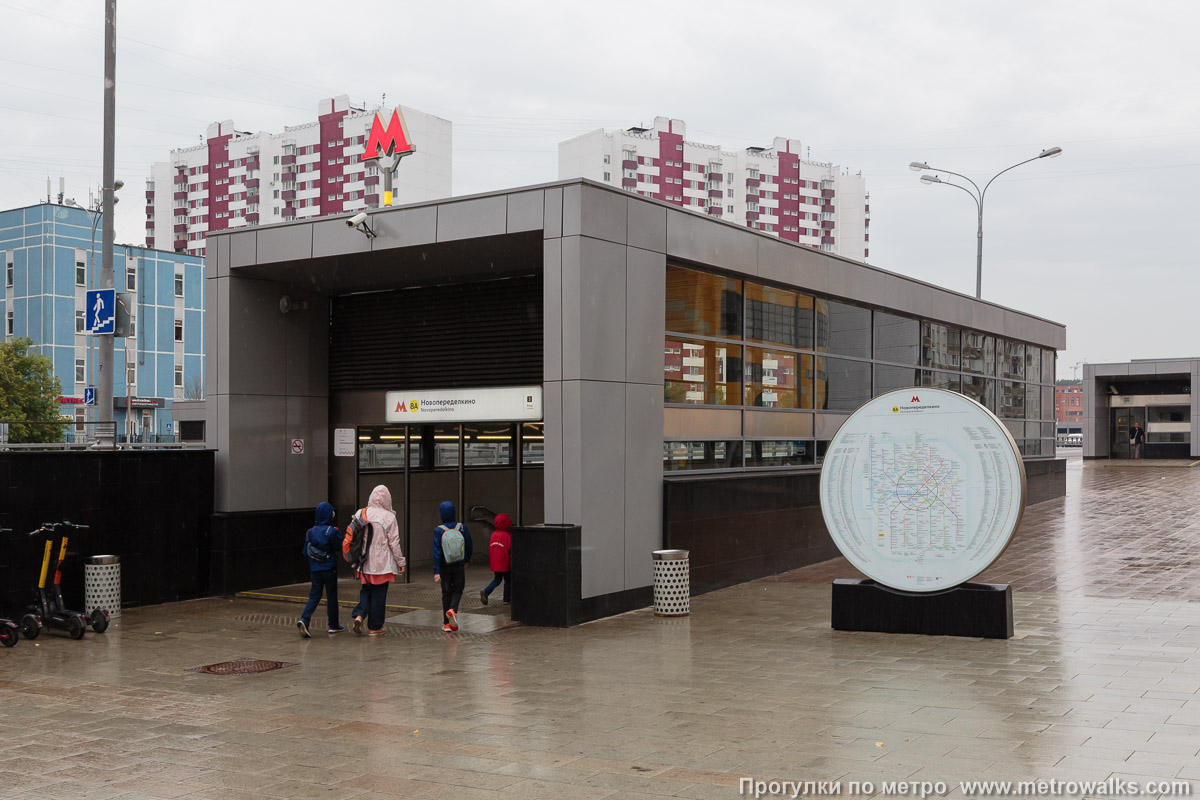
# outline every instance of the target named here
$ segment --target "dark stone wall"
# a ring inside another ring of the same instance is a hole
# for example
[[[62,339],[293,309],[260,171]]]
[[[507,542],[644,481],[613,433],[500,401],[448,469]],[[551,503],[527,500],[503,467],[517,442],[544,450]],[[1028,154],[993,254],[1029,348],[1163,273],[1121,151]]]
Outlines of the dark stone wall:
[[[664,548],[690,550],[691,591],[694,595],[813,564],[840,556],[827,531],[819,504],[819,472],[681,477],[673,476],[664,481]],[[1026,460],[1027,505],[1066,495],[1066,461],[1060,460]]]
[[[82,555],[115,554],[122,558],[122,605],[144,605],[192,598],[210,594],[209,541],[213,499],[213,451],[157,451],[41,452],[0,452],[0,526],[13,528],[13,534],[0,534],[0,603],[8,611],[30,599],[40,568],[44,538],[32,540],[25,534],[45,522],[68,520],[91,527],[70,536],[68,562],[65,566],[62,585],[68,603],[78,610],[82,603]]]
[[[240,591],[304,582],[309,580],[308,560],[300,554],[305,532],[314,524],[315,509],[289,510],[214,514],[212,518],[210,586],[213,594],[233,594]],[[348,523],[348,517],[334,522]],[[339,568],[343,564],[339,556]]]

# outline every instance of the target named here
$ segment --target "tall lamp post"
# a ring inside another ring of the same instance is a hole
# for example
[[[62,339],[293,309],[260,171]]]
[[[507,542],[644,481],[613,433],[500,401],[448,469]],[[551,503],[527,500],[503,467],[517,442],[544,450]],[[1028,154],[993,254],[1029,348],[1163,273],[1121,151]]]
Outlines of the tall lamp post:
[[[1042,151],[1039,155],[1010,166],[993,176],[981,190],[976,183],[966,176],[949,170],[935,168],[923,162],[911,162],[909,168],[914,171],[933,171],[942,172],[959,177],[970,183],[974,190],[953,182],[941,179],[936,175],[923,174],[920,178],[921,182],[927,184],[941,184],[958,188],[968,193],[976,203],[978,220],[977,235],[977,273],[976,298],[981,299],[982,256],[983,250],[983,213],[986,191],[993,181],[1001,175],[1020,166],[1042,158],[1053,158],[1062,154],[1062,147],[1053,147]]]

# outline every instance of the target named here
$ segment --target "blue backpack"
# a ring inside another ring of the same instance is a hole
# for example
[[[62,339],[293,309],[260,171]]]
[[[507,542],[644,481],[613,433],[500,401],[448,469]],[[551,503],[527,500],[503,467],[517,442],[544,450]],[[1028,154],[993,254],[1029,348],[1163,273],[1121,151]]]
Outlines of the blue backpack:
[[[305,546],[302,551],[303,555],[318,563],[326,563],[332,559],[332,552],[326,551],[319,548],[311,539],[312,528],[306,533]]]

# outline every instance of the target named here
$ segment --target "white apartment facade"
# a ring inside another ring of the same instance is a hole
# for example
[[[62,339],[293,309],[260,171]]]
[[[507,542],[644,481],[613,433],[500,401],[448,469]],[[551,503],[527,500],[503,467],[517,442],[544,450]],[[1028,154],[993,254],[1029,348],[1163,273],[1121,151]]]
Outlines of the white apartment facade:
[[[281,133],[237,131],[231,119],[209,125],[204,144],[171,150],[170,160],[153,164],[146,188],[146,246],[203,256],[208,232],[349,212],[381,205],[382,178],[374,164],[361,158],[377,109],[355,108],[344,95],[319,101],[317,120],[285,128]],[[452,122],[404,106],[400,106],[416,152],[404,158],[396,175],[393,202],[398,204],[443,198],[451,195],[452,163]]]
[[[869,198],[863,176],[833,164],[803,159],[799,140],[776,137],[770,148],[754,147],[729,152],[720,146],[686,140],[684,121],[657,116],[652,127],[634,127],[623,130],[595,130],[559,144],[559,179],[586,178],[607,183],[690,210],[737,223],[784,239],[864,262],[869,256]]]

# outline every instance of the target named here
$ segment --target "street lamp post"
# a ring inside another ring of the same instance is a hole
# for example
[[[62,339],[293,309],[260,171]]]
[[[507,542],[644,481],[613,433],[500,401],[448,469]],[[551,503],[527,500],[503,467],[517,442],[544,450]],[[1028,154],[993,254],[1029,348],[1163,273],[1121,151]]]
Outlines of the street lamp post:
[[[911,162],[909,168],[918,172],[928,170],[942,172],[959,177],[970,183],[974,190],[947,180],[942,180],[936,175],[923,174],[920,178],[921,182],[928,185],[935,184],[946,185],[961,189],[971,196],[977,207],[977,271],[976,298],[981,299],[982,256],[983,250],[983,214],[986,191],[993,181],[1001,175],[1020,166],[1042,158],[1053,158],[1062,154],[1062,147],[1053,147],[1042,151],[1039,155],[1010,166],[993,176],[981,190],[976,183],[966,176],[949,170],[935,168],[923,162]]]

